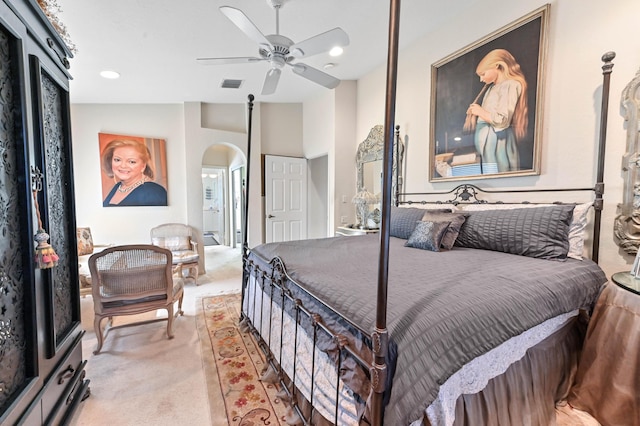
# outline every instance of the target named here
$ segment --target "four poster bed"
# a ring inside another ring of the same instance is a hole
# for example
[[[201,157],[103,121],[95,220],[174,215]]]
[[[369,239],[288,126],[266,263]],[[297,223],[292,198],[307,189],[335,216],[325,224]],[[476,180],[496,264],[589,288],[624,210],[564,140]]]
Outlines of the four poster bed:
[[[400,207],[391,202],[396,50],[397,46],[397,7],[392,0],[388,80],[385,155],[383,170],[382,218],[380,234],[264,244],[248,250],[245,229],[242,321],[254,333],[292,411],[291,424],[384,424],[388,425],[427,424],[550,424],[555,415],[554,404],[569,392],[582,344],[586,313],[590,310],[607,278],[597,264],[603,185],[604,134],[601,130],[597,180],[593,188],[495,191],[484,191],[472,185],[461,185],[452,191],[420,194],[393,194]],[[500,203],[484,200],[485,195],[542,192],[556,193],[566,191],[592,193],[585,202],[564,204]],[[601,128],[605,130],[611,55],[605,55]],[[585,237],[592,245],[591,259],[582,256]],[[589,216],[594,216],[591,236],[584,237]],[[249,98],[249,139],[253,96]]]

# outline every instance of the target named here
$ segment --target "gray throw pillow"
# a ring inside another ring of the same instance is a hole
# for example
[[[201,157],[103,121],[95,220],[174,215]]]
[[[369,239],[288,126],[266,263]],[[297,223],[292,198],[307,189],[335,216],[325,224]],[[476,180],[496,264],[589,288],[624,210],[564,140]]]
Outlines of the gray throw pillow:
[[[417,222],[421,221],[423,216],[427,210],[420,208],[408,207],[410,208],[402,208],[391,206],[391,217],[389,230],[390,236],[405,239],[409,238],[416,226]],[[439,209],[435,211],[447,212],[451,212],[451,209]]]
[[[444,235],[446,232],[450,222],[418,221],[414,230],[405,244],[405,246],[438,252]]]
[[[544,207],[515,209],[509,210],[491,210],[470,212],[463,225],[455,242],[455,246],[490,250],[537,258],[562,260],[566,259],[569,248],[568,233],[574,206],[570,205],[556,205]]]
[[[441,241],[441,247],[448,250],[452,249],[462,226],[464,224],[466,214],[431,211],[427,211],[423,216],[422,221],[432,221],[436,222],[447,221],[450,223]]]

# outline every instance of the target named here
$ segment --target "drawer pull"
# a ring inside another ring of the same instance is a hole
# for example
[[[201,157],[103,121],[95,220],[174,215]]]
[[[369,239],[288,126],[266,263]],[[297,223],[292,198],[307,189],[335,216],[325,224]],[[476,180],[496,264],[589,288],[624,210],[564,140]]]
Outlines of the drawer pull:
[[[63,384],[66,380],[72,378],[75,372],[75,370],[70,364],[65,370],[61,372],[59,376],[58,383],[59,385]]]

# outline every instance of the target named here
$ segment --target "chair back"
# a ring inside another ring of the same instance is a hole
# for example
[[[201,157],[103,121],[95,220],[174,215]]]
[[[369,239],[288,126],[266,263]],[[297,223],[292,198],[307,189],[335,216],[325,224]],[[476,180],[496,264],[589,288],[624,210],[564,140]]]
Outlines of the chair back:
[[[107,303],[112,305],[116,302],[123,302],[150,299],[158,300],[172,297],[174,284],[172,273],[172,253],[168,249],[152,245],[124,245],[111,247],[93,255],[89,259],[89,267],[92,278],[92,291],[94,302]]]
[[[152,244],[167,248],[172,251],[194,250],[193,249],[192,241],[193,233],[191,226],[179,223],[167,223],[155,227],[151,229],[150,233]]]

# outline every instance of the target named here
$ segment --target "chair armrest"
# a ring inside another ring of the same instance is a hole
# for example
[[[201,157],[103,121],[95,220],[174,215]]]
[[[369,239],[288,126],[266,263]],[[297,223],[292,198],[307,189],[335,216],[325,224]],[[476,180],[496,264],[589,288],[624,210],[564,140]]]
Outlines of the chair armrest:
[[[172,272],[175,275],[182,277],[182,268],[183,264],[181,263],[179,263],[173,267]]]
[[[193,251],[197,252],[197,249],[198,243],[194,241],[191,238],[190,240],[192,247]]]

